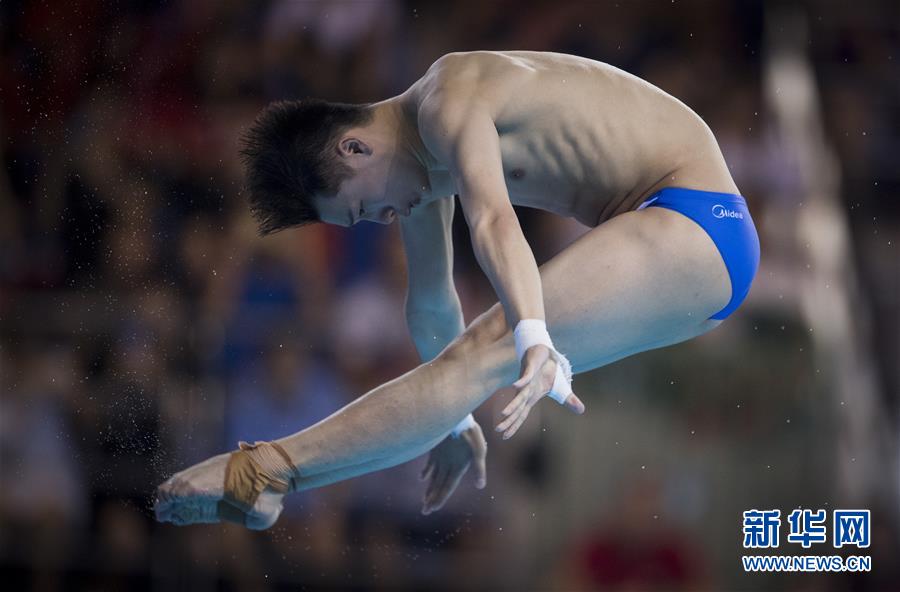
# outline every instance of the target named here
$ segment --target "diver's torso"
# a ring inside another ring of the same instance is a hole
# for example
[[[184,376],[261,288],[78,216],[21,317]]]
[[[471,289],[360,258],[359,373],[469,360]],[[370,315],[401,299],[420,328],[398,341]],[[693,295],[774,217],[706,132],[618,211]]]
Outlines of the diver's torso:
[[[498,132],[507,187],[513,204],[543,209],[594,226],[611,217],[634,208],[654,191],[666,186],[679,186],[726,192],[737,192],[714,138],[705,123],[684,104],[645,81],[603,63],[564,54],[513,51],[451,54],[438,62],[443,84],[452,84],[456,91],[477,93],[480,101],[489,106]],[[428,74],[415,84],[425,88],[434,81]]]

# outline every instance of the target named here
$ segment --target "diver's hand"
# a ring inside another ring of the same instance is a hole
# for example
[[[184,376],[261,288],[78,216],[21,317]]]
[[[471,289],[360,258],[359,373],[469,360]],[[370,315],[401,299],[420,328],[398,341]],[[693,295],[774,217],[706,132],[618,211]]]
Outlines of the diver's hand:
[[[440,509],[453,493],[470,465],[474,463],[475,473],[475,487],[482,490],[486,485],[486,464],[487,444],[480,425],[476,424],[460,433],[458,437],[450,435],[431,450],[427,463],[421,474],[421,479],[428,482],[423,501],[422,513],[427,515]]]
[[[524,422],[533,406],[552,390],[557,371],[557,363],[551,355],[550,347],[538,344],[531,347],[527,350],[522,358],[522,365],[520,377],[513,385],[517,390],[517,394],[502,412],[505,418],[495,429],[499,432],[503,432],[503,439],[507,439],[513,436]],[[585,406],[573,391],[566,399],[564,405],[573,412],[577,414],[584,414]]]

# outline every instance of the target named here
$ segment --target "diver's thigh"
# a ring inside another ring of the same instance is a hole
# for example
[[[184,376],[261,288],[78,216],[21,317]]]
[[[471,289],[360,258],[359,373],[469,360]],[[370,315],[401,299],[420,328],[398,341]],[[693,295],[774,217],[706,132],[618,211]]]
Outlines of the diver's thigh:
[[[541,269],[548,325],[557,348],[569,357],[576,371],[583,371],[640,351],[678,342],[704,332],[713,326],[707,320],[729,301],[731,289],[727,271],[717,248],[703,229],[682,214],[661,208],[648,208],[618,216],[593,229],[545,264]]]

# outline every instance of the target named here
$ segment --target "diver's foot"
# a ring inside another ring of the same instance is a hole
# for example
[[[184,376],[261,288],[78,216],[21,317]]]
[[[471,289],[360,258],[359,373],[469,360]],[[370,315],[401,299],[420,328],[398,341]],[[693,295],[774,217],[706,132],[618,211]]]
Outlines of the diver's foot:
[[[259,494],[246,499],[252,499],[252,504],[237,502],[224,494],[226,474],[232,454],[221,454],[177,473],[157,488],[155,508],[156,519],[161,522],[170,522],[177,525],[216,523],[224,521],[236,522],[254,530],[266,529],[273,525],[282,511],[282,500],[287,490],[280,487],[270,487],[271,482],[255,483]],[[252,451],[252,446],[243,449],[235,455],[246,464],[246,457],[240,457]],[[230,471],[236,471],[233,464]]]

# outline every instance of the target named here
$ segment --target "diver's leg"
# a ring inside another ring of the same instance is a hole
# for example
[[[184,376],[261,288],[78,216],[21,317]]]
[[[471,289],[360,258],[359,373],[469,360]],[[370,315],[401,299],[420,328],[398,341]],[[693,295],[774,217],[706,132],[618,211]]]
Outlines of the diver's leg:
[[[298,469],[293,476],[294,487],[298,490],[323,485],[404,462],[425,452],[442,440],[461,419],[498,389],[515,380],[518,365],[511,337],[508,333],[502,313],[498,316],[492,310],[475,320],[466,331],[434,359],[371,391],[332,415],[298,433],[275,441]],[[230,454],[222,454],[180,472],[158,487],[156,509],[157,519],[178,524],[209,522],[235,518],[252,528],[267,528],[279,514],[281,495],[269,490],[263,492],[246,515],[221,516],[222,505],[224,480]],[[292,479],[283,463],[272,472],[280,472],[282,481]],[[267,455],[276,464],[280,454]]]

